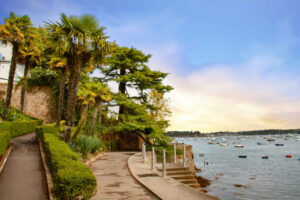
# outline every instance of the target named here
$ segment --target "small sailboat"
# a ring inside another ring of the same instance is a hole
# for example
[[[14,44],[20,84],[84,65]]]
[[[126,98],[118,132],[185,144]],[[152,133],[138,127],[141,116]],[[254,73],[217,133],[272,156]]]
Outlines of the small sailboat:
[[[207,143],[209,144],[218,144],[220,143],[215,140],[212,140]]]
[[[263,155],[262,158],[263,159],[267,159],[270,158],[266,155]]]
[[[242,158],[247,158],[247,156],[245,155],[240,155],[237,157]]]
[[[233,147],[239,148],[243,148],[245,146],[241,145],[236,145]]]
[[[225,143],[221,143],[220,146],[227,146],[229,145]]]
[[[257,145],[266,145],[266,143],[261,142],[257,142]]]
[[[275,146],[284,146],[284,144],[280,143],[276,143]]]
[[[271,137],[266,139],[268,140],[266,141],[272,142],[270,141],[275,141],[275,139]]]

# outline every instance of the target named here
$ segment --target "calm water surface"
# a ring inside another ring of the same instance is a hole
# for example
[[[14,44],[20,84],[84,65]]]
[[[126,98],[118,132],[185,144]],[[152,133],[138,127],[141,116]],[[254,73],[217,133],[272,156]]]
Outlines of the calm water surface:
[[[194,156],[196,166],[202,170],[199,175],[211,180],[212,184],[207,189],[209,194],[217,196],[221,199],[228,200],[240,199],[259,200],[263,199],[282,200],[300,200],[300,160],[300,141],[296,141],[296,137],[292,136],[287,140],[277,137],[275,142],[268,142],[261,135],[260,138],[250,137],[243,139],[236,137],[224,137],[228,146],[221,146],[218,144],[208,144],[211,138],[175,138],[175,142],[184,143],[193,145]],[[233,142],[239,142],[245,148],[235,148]],[[262,155],[268,155],[270,159],[266,160],[261,158]],[[238,155],[247,155],[247,159],[238,158]],[[285,146],[275,146],[275,143],[283,143]],[[285,158],[286,154],[291,154],[293,158]],[[267,145],[257,145],[257,142],[263,142]],[[243,185],[241,187],[236,187],[235,184]],[[222,142],[220,137],[215,139]],[[200,157],[200,154],[204,154],[204,157]],[[208,165],[204,165],[204,162],[208,162]]]

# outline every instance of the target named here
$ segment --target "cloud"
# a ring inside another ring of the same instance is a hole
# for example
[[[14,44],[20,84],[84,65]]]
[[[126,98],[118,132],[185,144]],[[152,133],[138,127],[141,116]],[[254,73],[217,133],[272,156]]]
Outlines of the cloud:
[[[189,74],[183,73],[186,65],[189,68],[188,64],[182,55],[182,50],[179,44],[175,42],[165,43],[156,48],[147,48],[153,55],[150,65],[157,69],[171,73],[166,82],[175,88],[170,94],[172,114],[170,130],[199,130],[204,132],[221,131],[231,130],[231,131],[261,129],[282,128],[299,128],[300,120],[300,98],[299,94],[300,88],[300,75],[295,74],[292,68],[287,67],[287,55],[292,48],[298,45],[298,40],[292,33],[290,27],[286,21],[280,22],[279,31],[280,38],[271,45],[257,44],[255,52],[252,50],[250,54],[244,62],[230,65],[226,64],[218,64],[202,66]]]

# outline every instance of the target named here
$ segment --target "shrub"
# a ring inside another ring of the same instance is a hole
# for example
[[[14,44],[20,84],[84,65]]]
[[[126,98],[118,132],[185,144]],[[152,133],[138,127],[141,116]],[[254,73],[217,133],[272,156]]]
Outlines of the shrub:
[[[6,121],[1,123],[0,126],[0,130],[8,130],[12,138],[15,137],[31,133],[32,132],[34,132],[36,126],[40,125],[42,121],[38,120],[32,120],[30,121],[16,121],[8,122]]]
[[[31,121],[15,121],[9,122],[7,121],[0,123],[0,156],[2,156],[6,150],[7,146],[8,147],[10,140],[11,137],[14,137],[24,135],[33,132],[36,126],[40,125],[42,121],[37,120],[33,120]]]
[[[4,154],[10,142],[10,136],[9,131],[5,130],[6,131],[1,131],[0,134],[0,157]]]
[[[23,113],[23,114],[21,113],[17,110],[11,107],[9,107],[7,115],[7,120],[10,121],[28,120],[33,120],[36,118],[33,118]],[[2,117],[4,110],[4,104],[1,100],[0,102],[0,114]]]
[[[49,167],[53,180],[54,192],[57,198],[63,200],[75,200],[78,196],[82,196],[84,199],[88,199],[94,194],[96,186],[96,181],[90,169],[85,166],[79,159],[79,157],[76,153],[72,151],[66,143],[59,138],[58,134],[59,130],[53,126],[43,126],[36,128],[36,134],[41,140],[43,145],[43,149],[46,155],[47,163]]]
[[[81,153],[84,159],[86,157],[88,153],[94,153],[100,149],[102,145],[101,146],[101,141],[97,138],[92,136],[82,135],[78,139],[71,143],[70,146],[73,150]]]

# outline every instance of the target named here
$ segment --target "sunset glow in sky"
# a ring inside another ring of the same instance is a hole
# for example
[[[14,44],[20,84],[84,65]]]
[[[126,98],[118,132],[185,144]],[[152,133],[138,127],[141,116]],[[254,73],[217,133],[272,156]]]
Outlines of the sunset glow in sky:
[[[170,130],[198,130],[202,132],[247,130],[277,128],[300,128],[300,1],[294,0],[189,0],[182,1],[168,0],[87,0],[83,1],[59,0],[48,1],[44,0],[11,0],[1,2],[0,17],[7,17],[11,10],[19,15],[28,14],[36,25],[43,25],[44,21],[58,21],[61,13],[78,15],[87,13],[94,14],[99,20],[101,25],[106,27],[106,33],[121,46],[132,46],[152,55],[150,63],[151,68],[171,73],[165,82],[176,88],[169,95],[173,113]]]

